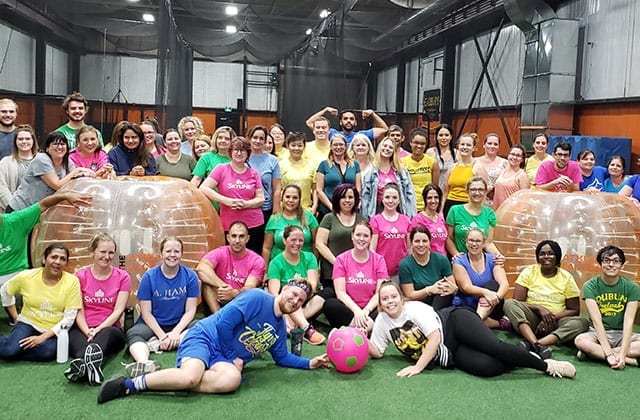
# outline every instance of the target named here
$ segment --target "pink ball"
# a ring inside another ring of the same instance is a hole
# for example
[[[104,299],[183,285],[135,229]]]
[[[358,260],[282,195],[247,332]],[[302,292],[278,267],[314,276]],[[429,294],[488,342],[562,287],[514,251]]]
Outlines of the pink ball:
[[[339,329],[333,330],[328,338],[327,347],[327,354],[337,371],[344,373],[353,373],[358,371],[366,364],[369,354],[369,345],[367,337],[361,330],[351,327],[342,327]]]

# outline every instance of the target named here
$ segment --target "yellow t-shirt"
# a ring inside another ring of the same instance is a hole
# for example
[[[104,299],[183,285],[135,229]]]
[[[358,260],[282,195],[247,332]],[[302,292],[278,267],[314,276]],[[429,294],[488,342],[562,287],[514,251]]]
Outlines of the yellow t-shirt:
[[[315,181],[315,176],[317,167],[310,161],[303,159],[299,162],[294,163],[289,159],[284,159],[279,161],[279,163],[281,174],[281,187],[283,191],[286,186],[292,184],[298,185],[301,189],[302,194],[301,201],[301,206],[305,209],[310,210],[312,203],[312,188]]]
[[[417,161],[414,160],[411,155],[401,158],[402,165],[407,169],[415,191],[417,210],[422,211],[425,205],[422,195],[422,192],[425,186],[432,183],[432,169],[435,162],[434,158],[425,154],[421,160]]]
[[[457,163],[451,168],[448,181],[448,194],[446,198],[450,200],[464,202],[469,202],[469,197],[466,189],[467,181],[473,177],[473,164],[464,166]]]
[[[530,185],[533,186],[538,169],[542,162],[549,161],[553,161],[554,159],[552,156],[547,154],[545,158],[541,161],[534,155],[530,156],[526,161],[525,170],[530,179]]]
[[[328,159],[330,148],[329,142],[326,146],[319,146],[315,140],[310,142],[306,143],[305,148],[303,154],[303,158],[313,163],[316,170],[321,162]]]
[[[46,285],[43,280],[43,274],[44,268],[38,268],[23,271],[7,282],[7,292],[12,295],[21,294],[23,298],[23,307],[19,317],[36,327],[46,330],[52,329],[62,318],[65,310],[82,308],[82,301],[79,280],[76,276],[63,271],[61,279],[53,286]]]
[[[527,267],[521,272],[516,281],[516,283],[528,289],[526,303],[542,306],[554,314],[558,313],[566,309],[566,300],[580,296],[580,291],[571,273],[559,267],[556,276],[549,278],[543,277],[539,264],[535,264]]]

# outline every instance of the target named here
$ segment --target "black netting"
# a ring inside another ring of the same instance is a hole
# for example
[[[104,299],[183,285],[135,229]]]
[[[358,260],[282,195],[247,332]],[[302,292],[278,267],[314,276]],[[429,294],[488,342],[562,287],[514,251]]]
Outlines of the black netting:
[[[156,112],[163,120],[161,125],[165,127],[175,127],[181,117],[192,114],[193,51],[183,38],[174,22],[174,18],[171,8],[162,6],[170,6],[170,1],[161,4],[159,16],[160,26],[167,29],[160,34],[158,42],[158,63],[156,83]]]

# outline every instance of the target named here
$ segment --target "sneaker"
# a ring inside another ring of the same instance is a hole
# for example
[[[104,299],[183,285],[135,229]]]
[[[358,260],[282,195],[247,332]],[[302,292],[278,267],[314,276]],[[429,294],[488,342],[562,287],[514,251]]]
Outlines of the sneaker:
[[[587,361],[589,358],[585,353],[580,350],[579,349],[576,355],[576,358],[580,361]]]
[[[310,344],[313,345],[319,345],[325,342],[326,339],[325,336],[320,333],[311,325],[310,324],[304,334],[304,340]]]
[[[504,316],[498,320],[498,328],[499,330],[508,331],[513,331],[512,324],[509,319],[505,316]]]
[[[547,360],[545,359],[550,359],[552,355],[552,349],[548,346],[543,345],[538,343],[534,343],[536,344],[533,344],[533,349],[542,359]]]
[[[160,346],[161,342],[158,338],[154,336],[149,340],[146,343],[148,347],[150,352],[152,352],[156,354],[160,354],[164,351],[160,350]]]
[[[104,383],[101,388],[98,397],[97,402],[100,404],[110,401],[117,398],[122,398],[127,396],[131,394],[131,390],[125,386],[125,378],[121,376],[110,380]]]
[[[519,342],[518,346],[523,348],[528,351],[535,351],[532,345],[532,344],[525,340],[523,340]]]
[[[546,373],[550,376],[558,378],[574,378],[576,374],[576,370],[574,366],[570,362],[564,361],[559,361],[551,359],[546,359],[547,366]]]
[[[87,346],[84,355],[84,363],[86,367],[86,372],[89,384],[93,386],[102,384],[104,377],[101,368],[103,360],[103,352],[101,348],[98,344],[92,343]]]
[[[86,377],[86,367],[83,359],[77,358],[71,361],[68,370],[67,368],[64,372],[65,377],[71,382],[79,382]]]
[[[149,360],[147,361],[139,362],[135,362],[128,364],[124,366],[126,371],[130,377],[142,376],[141,375],[154,372],[161,368],[160,362],[154,361]]]

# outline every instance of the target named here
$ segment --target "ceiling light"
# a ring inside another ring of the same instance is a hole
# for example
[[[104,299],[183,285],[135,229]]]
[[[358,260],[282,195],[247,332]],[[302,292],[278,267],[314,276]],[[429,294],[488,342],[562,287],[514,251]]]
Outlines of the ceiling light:
[[[326,9],[324,9],[320,12],[319,16],[324,19],[325,18],[329,16],[331,12]]]
[[[237,29],[235,25],[227,25],[225,29],[226,32],[229,33],[236,33],[237,31]]]
[[[226,15],[233,16],[237,15],[238,13],[238,8],[235,6],[226,6],[225,11]]]
[[[126,0],[129,2],[134,3],[139,2],[139,0]]]
[[[155,22],[155,16],[150,13],[144,13],[142,16],[143,21],[148,23],[152,23]]]
[[[308,28],[305,33],[307,34],[305,35],[311,35],[312,33],[312,29],[310,28]]]

